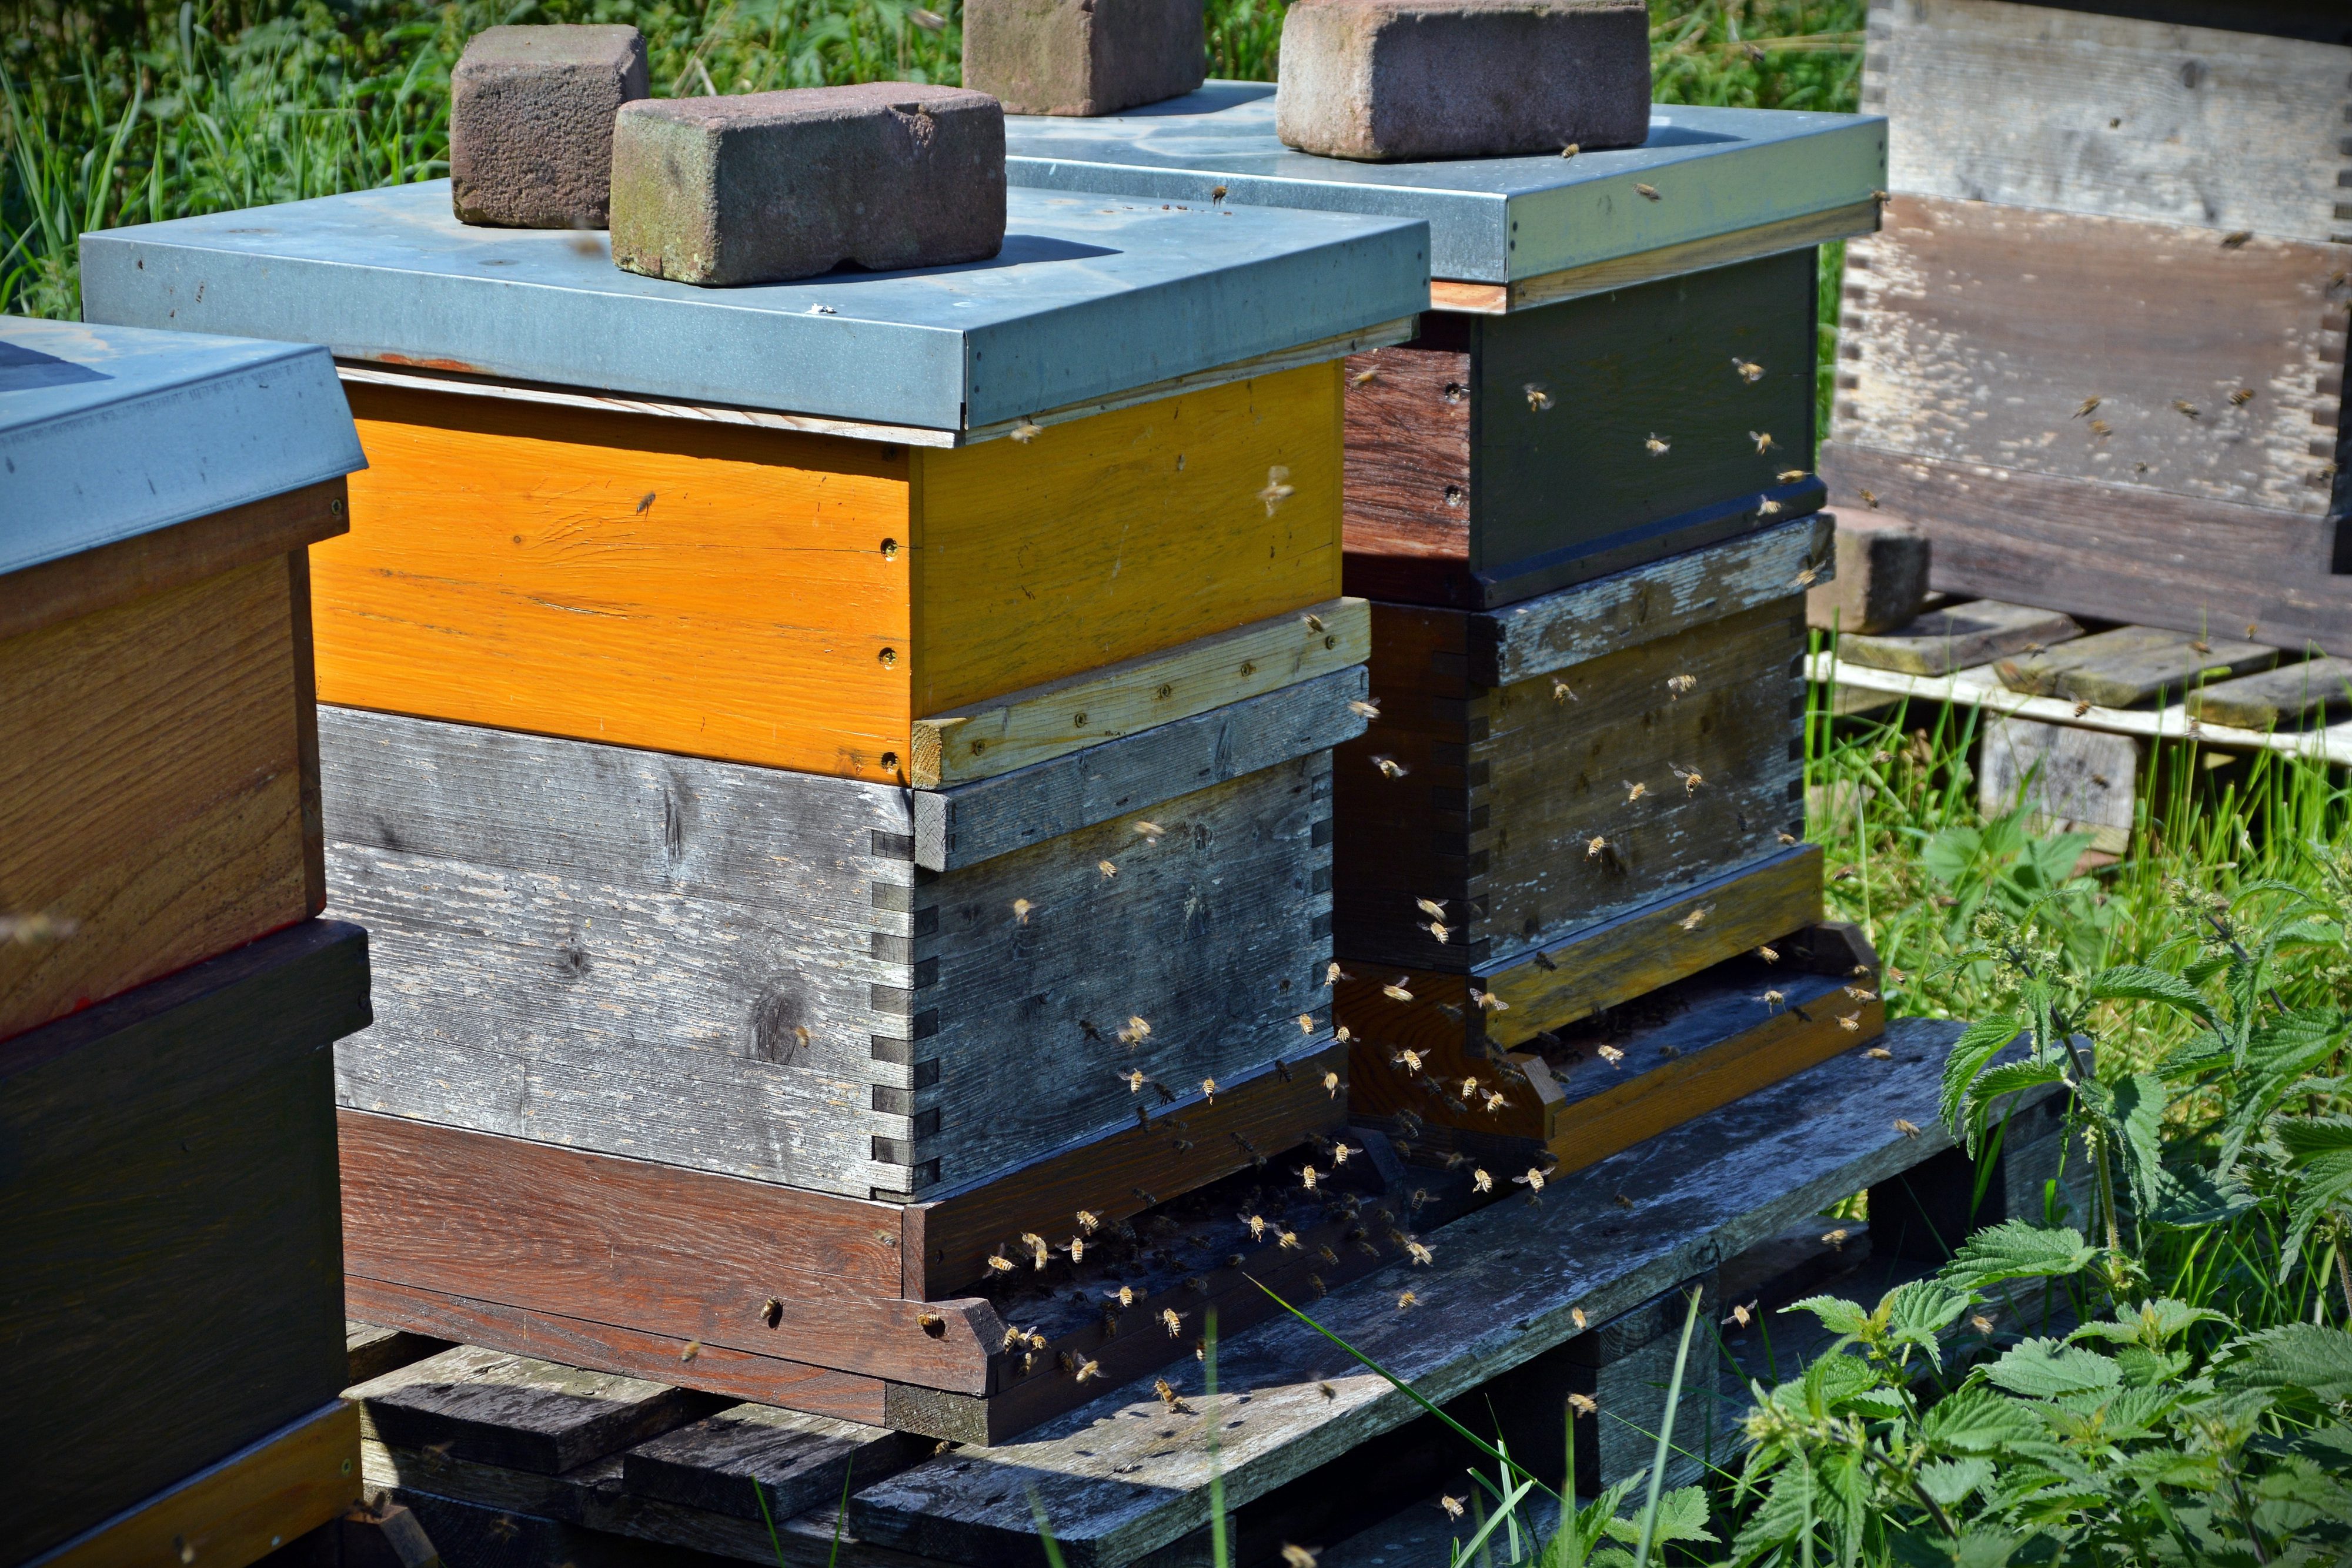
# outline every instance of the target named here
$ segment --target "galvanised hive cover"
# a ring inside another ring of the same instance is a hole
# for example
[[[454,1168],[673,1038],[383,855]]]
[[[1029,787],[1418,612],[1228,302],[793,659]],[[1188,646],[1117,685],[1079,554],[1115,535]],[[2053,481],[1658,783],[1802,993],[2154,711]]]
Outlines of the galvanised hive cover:
[[[90,234],[82,236],[84,311],[91,319],[232,334],[263,333],[325,343],[341,358],[943,431],[970,430],[1230,365],[1412,316],[1427,307],[1427,229],[1417,218],[1229,207],[1042,191],[1011,192],[1005,247],[990,262],[883,274],[845,270],[786,284],[711,289],[624,272],[613,266],[604,233],[467,227],[453,218],[446,180]]]
[[[1108,118],[1007,117],[1008,177],[1016,186],[1109,192],[1157,201],[1203,203],[1223,184],[1226,202],[1416,218],[1429,222],[1434,278],[1507,283],[1860,204],[1885,183],[1886,122],[1879,116],[1666,105],[1653,106],[1649,141],[1640,148],[1556,155],[1378,163],[1319,157],[1288,149],[1276,136],[1273,85],[1215,80],[1190,94]],[[1660,193],[1654,202],[1635,189],[1644,183]]]
[[[0,316],[0,574],[5,574],[352,472],[366,463],[331,358],[323,347]]]

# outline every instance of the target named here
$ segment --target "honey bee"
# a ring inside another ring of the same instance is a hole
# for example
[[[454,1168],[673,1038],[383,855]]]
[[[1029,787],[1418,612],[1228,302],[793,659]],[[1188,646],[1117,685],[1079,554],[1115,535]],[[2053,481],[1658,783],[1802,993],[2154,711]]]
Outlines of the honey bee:
[[[1874,1046],[1865,1051],[1864,1055],[1869,1059],[1880,1061],[1889,1061],[1893,1059],[1893,1052],[1886,1048]]]
[[[1898,1117],[1894,1119],[1893,1124],[1895,1130],[1907,1138],[1917,1138],[1922,1131],[1917,1125],[1906,1119]]]
[[[1330,987],[1344,979],[1352,979],[1354,977],[1345,971],[1338,961],[1333,960],[1327,963],[1325,987]]]
[[[1564,679],[1555,676],[1553,680],[1552,692],[1555,701],[1580,702],[1580,700]]]
[[[1580,144],[1572,142],[1566,145],[1559,155],[1564,159],[1571,159],[1577,156],[1580,151]]]
[[[1031,1249],[1033,1256],[1033,1268],[1042,1270],[1045,1266],[1049,1254],[1048,1245],[1043,1238],[1034,1233],[1023,1233],[1019,1239]]]
[[[1113,861],[1103,859],[1097,862],[1097,872],[1107,880],[1116,877],[1118,869]]]
[[[1323,1080],[1323,1085],[1327,1090],[1328,1096],[1336,1100],[1337,1090],[1340,1085],[1340,1081],[1336,1071],[1327,1071]]]
[[[1348,705],[1351,711],[1370,720],[1377,720],[1381,716],[1378,698],[1370,699],[1351,699]]]
[[[1413,999],[1412,993],[1405,987],[1404,982],[1409,977],[1401,975],[1395,982],[1383,985],[1381,988],[1383,995],[1394,1000],[1409,1002]]]
[[[1775,447],[1777,444],[1769,433],[1749,431],[1748,438],[1754,443],[1757,455],[1763,455]]]
[[[2232,406],[2242,407],[2252,400],[2255,394],[2252,388],[2242,388],[2231,392],[2228,396],[2228,400]]]
[[[1012,440],[1024,445],[1031,443],[1043,433],[1043,426],[1024,418],[1018,421],[1009,434]]]
[[[1646,784],[1627,780],[1621,780],[1627,791],[1627,803],[1636,802],[1646,794]]]
[[[1312,612],[1304,612],[1302,616],[1302,621],[1313,633],[1319,635],[1324,633],[1327,629],[1323,621]]]
[[[1806,476],[1806,471],[1794,468],[1781,471],[1776,475],[1776,481],[1784,484],[1792,483]]]
[[[1870,989],[1848,986],[1843,988],[1845,994],[1854,1000],[1865,1003],[1877,999],[1877,993]]]
[[[764,1301],[761,1310],[761,1320],[772,1329],[780,1325],[784,1307],[779,1298],[771,1297]]]
[[[1472,1001],[1483,1011],[1497,1013],[1509,1010],[1509,1004],[1492,992],[1473,988],[1471,994]]]
[[[1591,1397],[1579,1393],[1571,1393],[1567,1396],[1567,1403],[1580,1415],[1590,1416],[1597,1414],[1598,1408],[1597,1401]]]
[[[2103,420],[2095,419],[2090,422],[2088,428],[2095,437],[2103,438],[2112,434],[2112,426]]]
[[[1372,758],[1373,765],[1385,776],[1392,779],[1404,778],[1410,770],[1386,755]]]
[[[1990,1334],[1994,1332],[1995,1321],[1990,1315],[1983,1313],[1971,1314],[1969,1321],[1970,1325],[1981,1333]]]
[[[1202,1080],[1201,1088],[1209,1103],[1213,1103],[1218,1086],[1213,1076]]]
[[[1744,1329],[1748,1326],[1753,1320],[1753,1313],[1758,1302],[1751,1302],[1744,1305],[1735,1304],[1730,1312],[1723,1321],[1736,1324],[1739,1328]]]
[[[1479,1080],[1475,1075],[1464,1077],[1460,1092],[1463,1098],[1467,1099],[1475,1095],[1479,1088]]]
[[[1295,487],[1289,484],[1290,471],[1286,466],[1277,465],[1269,467],[1267,483],[1255,496],[1265,503],[1268,517],[1274,516],[1279,505],[1295,493]]]
[[[988,1269],[994,1272],[1008,1273],[1014,1270],[1015,1265],[1003,1256],[1001,1250],[986,1257],[985,1263]]]
[[[1448,940],[1450,934],[1450,927],[1441,921],[1427,922],[1426,928],[1439,943],[1444,944]]]
[[[2222,248],[2234,250],[2241,248],[2253,237],[2251,231],[2240,230],[2224,235],[2219,243]]]
[[[1424,914],[1433,918],[1442,918],[1445,912],[1443,904],[1423,897],[1416,897],[1414,901],[1416,907]]]
[[[1760,945],[1754,950],[1757,956],[1768,964],[1777,963],[1780,956],[1777,950],[1767,945]]]
[[[1821,1238],[1822,1241],[1835,1249],[1841,1249],[1849,1237],[1849,1233],[1844,1228],[1839,1228],[1823,1234]]]
[[[1026,925],[1031,912],[1035,906],[1029,901],[1024,898],[1017,898],[1011,904],[1018,923]]]
[[[1622,1050],[1610,1045],[1603,1044],[1596,1047],[1596,1052],[1606,1062],[1613,1068],[1623,1061],[1624,1053]]]
[[[1335,1040],[1340,1043],[1347,1043],[1355,1038],[1349,1029],[1344,1025],[1339,1025],[1335,1028],[1334,1034]]]
[[[1169,1336],[1174,1338],[1181,1336],[1182,1315],[1171,1308],[1165,1308],[1160,1315],[1160,1320],[1165,1328]]]
[[[1875,493],[1866,488],[1861,488],[1858,493],[1865,507],[1872,509],[1876,509],[1878,506],[1878,499]]]
[[[681,1349],[678,1358],[681,1364],[693,1362],[698,1355],[703,1346],[699,1340],[688,1340]]]
[[[1784,993],[1775,989],[1769,989],[1757,998],[1769,1009],[1777,1009],[1785,1002]]]
[[[1741,380],[1751,384],[1760,380],[1766,371],[1760,364],[1744,360],[1736,355],[1731,360],[1735,372]]]
[[[1795,835],[1784,831],[1777,834],[1778,841],[1784,846],[1791,846],[1800,841]]]
[[[1619,1207],[1628,1210],[1633,1210],[1637,1206],[1633,1200],[1621,1192],[1613,1195],[1613,1200]]]
[[[1524,1174],[1512,1178],[1513,1184],[1528,1186],[1531,1193],[1539,1193],[1544,1187],[1548,1174],[1540,1167],[1531,1166]]]
[[[1342,1144],[1336,1144],[1332,1150],[1332,1160],[1335,1167],[1344,1166],[1348,1160],[1356,1151],[1352,1146]]]
[[[1475,1192],[1483,1193],[1491,1192],[1493,1186],[1493,1179],[1490,1174],[1482,1167],[1473,1167],[1472,1179]]]
[[[2087,700],[2078,700],[2075,704],[2073,710],[2073,716],[2081,717],[2088,712],[2093,705]]]
[[[1254,1240],[1263,1240],[1267,1223],[1261,1215],[1253,1214],[1248,1216],[1245,1223]]]
[[[1610,847],[1604,836],[1601,835],[1594,835],[1586,841],[1587,859],[1597,859],[1606,852]]]
[[[1391,1063],[1403,1066],[1409,1075],[1417,1075],[1423,1069],[1423,1060],[1419,1053],[1408,1048],[1400,1048],[1391,1053]]]
[[[1580,1308],[1572,1308],[1570,1315],[1573,1325],[1577,1330],[1580,1331],[1586,1328],[1588,1321],[1585,1312]]]
[[[1695,689],[1697,683],[1696,676],[1686,674],[1679,674],[1668,678],[1666,685],[1671,696],[1676,699]]]
[[[1349,376],[1349,384],[1358,388],[1368,384],[1379,377],[1380,371],[1379,367],[1373,366]]]
[[[1679,928],[1686,932],[1696,930],[1706,919],[1715,905],[1709,904],[1695,908],[1681,920],[1675,923]]]
[[[2200,411],[2197,406],[2180,399],[2174,399],[2171,405],[2175,411],[2192,420],[2200,417]]]
[[[1658,436],[1655,433],[1651,433],[1645,441],[1645,450],[1654,457],[1664,455],[1670,450],[1670,442]]]
[[[2210,655],[2211,648],[2210,644],[2200,640],[2192,640],[2189,645],[2194,651],[2201,655]]]
[[[1305,1190],[1311,1192],[1318,1190],[1318,1174],[1312,1163],[1302,1165],[1300,1175],[1302,1185]]]
[[[1134,825],[1134,831],[1149,840],[1156,841],[1162,836],[1165,831],[1160,824],[1146,821],[1139,821]]]
[[[1126,1026],[1118,1031],[1118,1037],[1121,1041],[1132,1046],[1151,1035],[1151,1027],[1149,1022],[1139,1016],[1131,1016]]]
[[[1782,509],[1781,505],[1778,501],[1767,498],[1758,504],[1757,512],[1759,517],[1768,517],[1778,515]]]
[[[1000,1347],[1001,1351],[1009,1351],[1026,1344],[1028,1341],[1028,1333],[1016,1326],[1008,1326],[1002,1339]],[[919,1324],[928,1330],[933,1322],[940,1322],[935,1314],[926,1312],[919,1314]]]
[[[1092,1359],[1086,1359],[1079,1361],[1075,1371],[1075,1380],[1080,1384],[1101,1375],[1100,1369],[1097,1361]]]
[[[1213,207],[1219,205],[1224,201],[1228,193],[1228,188],[1221,183],[1211,188],[1210,198]]]
[[[1404,1311],[1419,1304],[1419,1299],[1415,1292],[1408,1290],[1401,1293],[1397,1299],[1397,1310]]]
[[[1685,769],[1670,763],[1670,770],[1685,784],[1686,796],[1694,795],[1705,782],[1703,776],[1697,769]]]
[[[1546,412],[1554,406],[1554,399],[1543,383],[1532,382],[1526,384],[1523,390],[1531,412]]]
[[[1465,1517],[1466,1495],[1460,1498],[1442,1495],[1437,1503],[1446,1513],[1450,1521],[1458,1521]]]
[[[1651,202],[1659,202],[1662,198],[1660,193],[1654,187],[1648,184],[1637,183],[1633,188],[1637,194]]]
[[[1277,1228],[1276,1236],[1277,1245],[1280,1249],[1300,1249],[1300,1244],[1296,1233],[1288,1229]]]
[[[1838,1019],[1841,1029],[1848,1032],[1858,1032],[1860,1029],[1860,1016],[1859,1012],[1842,1016]]]
[[[2071,417],[2076,419],[2085,418],[2097,410],[2101,405],[2103,399],[2098,395],[2095,394],[2084,400]]]
[[[1801,589],[1808,589],[1819,580],[1819,568],[1808,563],[1791,579],[1791,586]]]
[[[1154,1392],[1170,1414],[1192,1414],[1192,1408],[1181,1398],[1177,1390],[1163,1378],[1155,1378]]]

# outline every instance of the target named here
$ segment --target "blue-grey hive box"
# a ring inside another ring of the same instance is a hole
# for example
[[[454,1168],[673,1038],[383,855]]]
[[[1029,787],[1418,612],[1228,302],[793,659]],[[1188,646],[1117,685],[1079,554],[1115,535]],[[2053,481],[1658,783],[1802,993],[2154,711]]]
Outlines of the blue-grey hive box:
[[[310,685],[307,549],[346,528],[345,476],[363,462],[352,422],[322,348],[0,317],[0,1338],[13,1348],[10,1437],[0,1437],[0,1558],[69,1545],[88,1561],[131,1561],[131,1538],[202,1540],[228,1550],[232,1500],[253,1510],[245,1525],[289,1539],[334,1516],[355,1493],[356,1424],[342,1411],[341,1258],[331,1044],[368,1021],[363,934],[316,917],[325,902],[317,738]],[[210,1467],[220,1485],[181,1489]]]

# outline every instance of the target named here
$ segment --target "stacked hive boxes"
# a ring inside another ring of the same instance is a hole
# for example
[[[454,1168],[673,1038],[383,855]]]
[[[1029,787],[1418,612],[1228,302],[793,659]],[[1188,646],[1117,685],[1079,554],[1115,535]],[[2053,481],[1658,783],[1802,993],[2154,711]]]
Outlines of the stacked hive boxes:
[[[1339,1125],[1346,1069],[1329,1019],[1330,748],[1361,731],[1367,609],[1340,593],[1341,356],[1402,339],[1426,298],[1426,232],[1417,222],[1021,192],[995,262],[716,292],[615,272],[593,235],[460,228],[427,185],[90,237],[85,264],[93,314],[310,337],[337,347],[371,459],[350,537],[320,555],[316,610],[335,895],[377,929],[383,1021],[340,1059],[353,1309],[370,1319],[791,1406],[961,1437],[992,1437],[1192,1346],[1204,1292],[1242,1291],[1238,1270],[1144,1290],[1132,1218]],[[1067,1330],[1008,1332],[1012,1292],[1040,1283],[1092,1303]]]
[[[326,922],[305,552],[345,529],[344,478],[362,455],[327,353],[278,344],[0,319],[0,445],[8,519],[0,542],[0,1341],[11,1346],[7,1430],[0,1440],[0,1562],[247,1562],[341,1512],[357,1495],[357,1413],[338,1401],[344,1366],[331,1045],[368,1022],[366,939],[355,927]]]
[[[1881,1026],[1869,954],[1852,932],[1821,925],[1819,853],[1801,844],[1803,590],[1829,572],[1831,530],[1812,451],[1817,243],[1873,228],[1885,162],[1884,122],[1862,117],[1662,107],[1637,150],[1423,163],[1357,163],[1304,156],[1279,144],[1269,89],[1215,82],[1145,117],[1009,121],[1009,173],[1017,185],[1118,190],[1143,199],[1229,201],[1421,216],[1432,224],[1433,305],[1411,343],[1352,357],[1348,383],[1346,588],[1372,601],[1371,685],[1380,717],[1336,759],[1335,946],[1345,970],[1338,1017],[1356,1035],[1355,1104],[1437,1149],[1536,1141],[1577,1166],[1866,1038]]]

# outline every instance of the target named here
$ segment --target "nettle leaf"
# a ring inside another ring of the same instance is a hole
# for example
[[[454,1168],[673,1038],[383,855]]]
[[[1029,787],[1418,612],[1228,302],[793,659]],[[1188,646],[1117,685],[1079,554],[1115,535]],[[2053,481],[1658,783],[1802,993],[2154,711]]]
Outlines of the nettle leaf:
[[[2047,1339],[2033,1339],[2019,1343],[1984,1371],[1987,1378],[2000,1387],[2023,1396],[2046,1399],[2074,1393],[2097,1392],[2118,1387],[2122,1372],[2114,1361],[2091,1350]]]
[[[1948,1509],[1958,1504],[1977,1490],[1990,1484],[1995,1473],[1991,1461],[1979,1456],[1966,1458],[1936,1460],[1921,1468],[1917,1477],[1921,1489],[1937,1503]]]
[[[1938,1370],[1942,1366],[1940,1332],[1958,1321],[1972,1302],[1971,1295],[1934,1276],[1901,1286],[1884,1300],[1880,1311],[1885,1316],[1890,1343],[1916,1345]]]
[[[2142,1072],[2126,1077],[2114,1084],[2109,1111],[2134,1194],[2143,1213],[2158,1207],[2157,1187],[2162,1170],[2161,1120],[2169,1100],[2164,1082],[2154,1073]]]
[[[2070,1343],[2094,1340],[2117,1343],[2137,1343],[2158,1349],[2200,1322],[2229,1322],[2225,1314],[2162,1296],[2146,1301],[2132,1315],[2118,1314],[2116,1320],[2080,1324],[2068,1337]]]
[[[1822,1295],[1798,1301],[1782,1309],[1783,1312],[1811,1312],[1832,1333],[1846,1337],[1860,1337],[1870,1325],[1870,1316],[1858,1303],[1830,1296]]]
[[[2147,1217],[2152,1223],[2170,1228],[2198,1228],[2222,1223],[2255,1207],[2260,1200],[2236,1174],[2215,1175],[2194,1164],[2176,1166],[2159,1166],[2154,1184],[2154,1202]]]
[[[2336,1115],[2309,1118],[2282,1118],[2271,1125],[2272,1135],[2288,1155],[2292,1164],[2301,1165],[2328,1155],[2352,1153],[2352,1117]]]
[[[2045,1436],[2043,1425],[2031,1408],[1993,1390],[1971,1384],[1954,1392],[1929,1408],[1921,1424],[1921,1438],[1932,1448],[1967,1454],[2002,1455],[2014,1447]]]
[[[1653,1534],[1654,1542],[1700,1542],[1714,1543],[1719,1539],[1707,1529],[1709,1508],[1705,1488],[1695,1485],[1669,1490],[1661,1496]]]
[[[2081,1271],[2097,1260],[2099,1249],[2086,1244],[2081,1233],[2071,1228],[2041,1228],[2018,1218],[1977,1231],[1963,1243],[1939,1277],[1959,1289],[1980,1291],[1991,1284],[2009,1280],[2065,1276]]]
[[[2086,991],[2091,999],[2136,1000],[2165,1005],[2187,1013],[2210,1025],[2215,1021],[2211,1007],[2199,990],[2180,977],[2138,964],[2126,964],[2104,969],[2090,978]]]
[[[2158,1071],[2168,1080],[2189,1077],[2231,1065],[2232,1054],[2229,1041],[2220,1033],[2208,1030],[2200,1031],[2168,1055],[2158,1065]]]
[[[2026,1020],[2013,1015],[1980,1019],[1969,1024],[1954,1043],[1947,1058],[1942,1075],[1941,1114],[1955,1138],[1966,1140],[1971,1152],[1975,1149],[1974,1134],[1962,1124],[1962,1112],[1969,1100],[1971,1085],[1988,1065],[2027,1029]]]
[[[2309,1323],[2290,1323],[2264,1330],[2238,1341],[2226,1349],[2231,1358],[2216,1375],[2217,1385],[2224,1391],[2265,1392],[2301,1391],[2331,1406],[2352,1399],[2352,1332]]]

